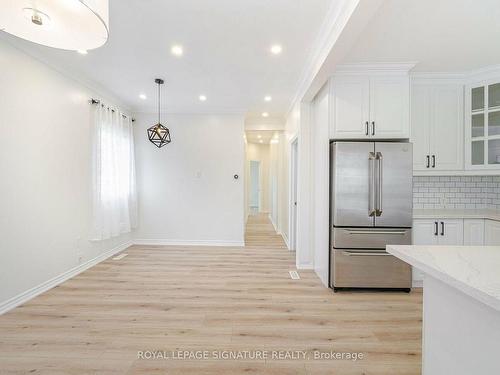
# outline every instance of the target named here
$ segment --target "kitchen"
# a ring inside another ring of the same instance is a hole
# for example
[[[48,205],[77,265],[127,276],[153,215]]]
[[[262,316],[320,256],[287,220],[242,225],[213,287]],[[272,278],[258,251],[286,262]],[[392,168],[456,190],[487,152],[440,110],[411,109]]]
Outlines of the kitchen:
[[[500,54],[493,41],[500,39],[498,0],[299,0],[249,1],[99,0],[91,1],[7,0],[0,7],[0,144],[2,227],[0,259],[0,361],[0,373],[199,374],[247,373],[305,375],[333,374],[414,375],[500,374],[496,353],[500,336]]]
[[[397,21],[382,17],[372,22],[348,57],[338,64],[327,82],[312,103],[314,126],[311,142],[313,146],[314,185],[326,185],[330,188],[315,189],[313,222],[323,228],[314,235],[314,267],[324,284],[341,293],[347,288],[387,288],[406,291],[424,286],[424,325],[423,374],[446,373],[496,373],[500,371],[486,342],[492,342],[484,327],[463,331],[457,328],[472,321],[458,318],[437,333],[436,327],[446,320],[443,316],[433,319],[438,307],[427,307],[433,294],[426,298],[426,285],[433,289],[430,259],[436,259],[432,266],[446,268],[444,262],[455,265],[454,273],[445,272],[445,280],[465,278],[479,292],[498,300],[498,276],[486,271],[488,261],[498,269],[498,257],[482,246],[494,246],[495,251],[500,252],[500,121],[500,66],[486,63],[488,55],[484,46],[455,40],[460,34],[439,35],[443,48],[433,44],[440,28],[437,16],[430,15],[424,31],[394,2],[391,15],[399,14],[402,18]],[[387,144],[413,147],[413,157],[404,169],[389,168],[390,159],[377,156],[378,148]],[[471,246],[468,251],[478,256],[477,262],[453,262],[453,250],[460,259],[461,246]],[[491,337],[498,338],[498,309],[490,303],[490,319]],[[455,52],[458,56],[466,44],[475,52],[460,60],[450,58]],[[483,283],[475,282],[476,267],[485,267]],[[470,345],[449,345],[475,333]],[[398,200],[394,195],[400,193],[407,197],[395,208],[389,206]],[[416,30],[429,36],[424,43],[413,36]],[[376,225],[384,216],[394,218],[390,223]],[[348,148],[351,158],[339,153],[339,147]],[[483,300],[476,298],[469,305],[482,306]],[[368,145],[354,158],[352,150]],[[447,249],[451,253],[440,258],[439,251]],[[467,354],[472,361],[455,361]],[[362,214],[353,223],[356,208]],[[427,263],[418,260],[420,249]],[[406,214],[398,219],[394,219],[399,211]],[[388,183],[392,177],[400,186]],[[477,357],[484,349],[489,355]],[[457,330],[455,335],[447,336],[453,329]],[[483,249],[486,262],[481,264]],[[436,345],[437,339],[448,344]],[[457,311],[448,307],[448,314]],[[478,65],[472,68],[471,59]],[[464,24],[458,17],[457,24]],[[450,365],[454,358],[456,366]]]

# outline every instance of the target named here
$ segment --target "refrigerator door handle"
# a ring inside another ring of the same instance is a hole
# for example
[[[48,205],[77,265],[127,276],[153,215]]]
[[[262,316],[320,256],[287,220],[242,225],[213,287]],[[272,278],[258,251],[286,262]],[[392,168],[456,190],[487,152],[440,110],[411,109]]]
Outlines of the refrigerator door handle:
[[[392,255],[384,251],[376,252],[375,251],[369,252],[349,251],[342,251],[342,254],[348,256],[390,256]]]
[[[350,235],[388,235],[386,234],[393,235],[406,235],[407,231],[408,230],[378,230],[376,231],[351,229],[351,230],[347,229],[346,232]]]
[[[382,205],[383,201],[382,202],[383,186],[383,156],[381,152],[377,152],[376,154],[376,158],[378,166],[377,181],[377,194],[375,212],[376,216],[381,216],[383,211]]]
[[[369,186],[368,209],[368,217],[372,217],[376,214],[375,201],[375,162],[376,156],[374,152],[369,152],[368,160],[369,164]]]

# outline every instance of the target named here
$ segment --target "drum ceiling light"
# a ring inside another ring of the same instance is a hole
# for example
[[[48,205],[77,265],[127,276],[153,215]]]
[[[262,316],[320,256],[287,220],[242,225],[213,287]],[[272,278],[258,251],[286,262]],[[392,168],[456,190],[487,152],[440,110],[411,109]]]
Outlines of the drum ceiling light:
[[[109,7],[108,0],[3,0],[0,11],[0,30],[32,42],[55,48],[67,50],[88,50],[97,48],[106,43],[109,33]]]

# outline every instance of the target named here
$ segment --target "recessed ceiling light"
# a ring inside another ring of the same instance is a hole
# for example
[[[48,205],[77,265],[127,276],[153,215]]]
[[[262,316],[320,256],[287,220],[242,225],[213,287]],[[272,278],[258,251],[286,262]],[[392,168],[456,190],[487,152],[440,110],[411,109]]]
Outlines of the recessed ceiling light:
[[[272,45],[270,49],[271,53],[277,55],[281,53],[282,51],[282,46],[278,44],[274,44],[276,45]]]
[[[139,96],[140,99],[145,100],[147,99],[147,96],[146,95],[141,93]]]
[[[262,135],[258,134],[257,137],[258,138],[260,139],[261,137],[262,139]]]
[[[269,113],[267,112],[263,112],[262,115],[262,117],[268,117],[269,115]]]
[[[171,53],[176,56],[182,56],[183,54],[183,47],[180,45],[173,45],[171,48]]]
[[[270,102],[272,99],[272,97],[268,95],[269,96],[265,96],[264,99],[266,102]]]
[[[199,98],[200,101],[206,101],[207,99],[208,98],[204,95],[200,95]]]
[[[263,142],[262,138],[260,141],[259,139],[259,143],[263,143]]]
[[[87,55],[88,53],[88,51],[83,49],[79,49],[81,50],[77,50],[78,53],[83,55]]]

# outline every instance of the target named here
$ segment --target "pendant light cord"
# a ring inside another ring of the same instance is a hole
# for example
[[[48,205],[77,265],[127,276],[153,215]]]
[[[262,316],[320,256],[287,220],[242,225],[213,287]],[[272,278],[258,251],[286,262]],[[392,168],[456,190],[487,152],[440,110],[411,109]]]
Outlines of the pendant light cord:
[[[158,124],[161,124],[161,114],[160,110],[161,94],[160,83],[158,83]]]

